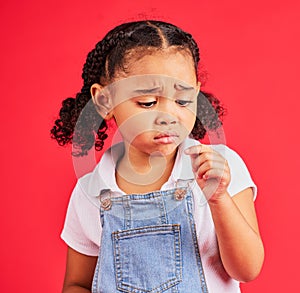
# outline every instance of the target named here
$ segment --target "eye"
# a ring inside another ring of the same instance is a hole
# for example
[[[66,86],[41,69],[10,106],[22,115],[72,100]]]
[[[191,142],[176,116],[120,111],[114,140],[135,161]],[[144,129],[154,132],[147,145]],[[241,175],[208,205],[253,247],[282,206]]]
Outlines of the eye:
[[[187,106],[192,103],[194,102],[190,100],[177,100],[175,101],[179,106],[183,107]]]
[[[150,108],[154,106],[156,103],[157,105],[157,101],[150,101],[148,102],[137,102],[138,105],[144,108]]]

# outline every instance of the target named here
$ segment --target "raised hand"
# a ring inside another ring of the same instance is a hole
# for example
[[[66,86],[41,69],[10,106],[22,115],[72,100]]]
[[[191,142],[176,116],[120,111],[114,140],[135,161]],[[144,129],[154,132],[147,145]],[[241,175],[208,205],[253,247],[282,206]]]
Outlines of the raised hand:
[[[221,197],[222,197],[226,194],[228,185],[229,185],[231,179],[229,166],[225,158],[219,153],[215,151],[210,147],[203,144],[199,144],[201,145],[193,146],[185,150],[185,154],[190,155],[192,163],[192,166],[195,176],[197,182],[204,194],[206,198],[209,202],[217,201]]]

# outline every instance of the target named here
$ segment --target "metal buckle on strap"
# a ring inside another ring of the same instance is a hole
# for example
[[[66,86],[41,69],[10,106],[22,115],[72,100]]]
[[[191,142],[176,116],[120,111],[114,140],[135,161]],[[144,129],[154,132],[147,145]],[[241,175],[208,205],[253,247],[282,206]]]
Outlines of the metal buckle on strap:
[[[186,194],[186,190],[182,189],[176,189],[175,194],[175,199],[178,200],[183,200]]]
[[[178,179],[175,183],[175,189],[176,187],[175,194],[175,199],[178,200],[183,200],[187,193],[187,188],[190,187],[191,182],[193,182],[193,179]]]
[[[111,196],[111,191],[106,189],[101,191],[99,197],[100,195],[100,199],[101,207],[104,208],[102,209],[107,211],[107,210],[111,209],[112,205]]]

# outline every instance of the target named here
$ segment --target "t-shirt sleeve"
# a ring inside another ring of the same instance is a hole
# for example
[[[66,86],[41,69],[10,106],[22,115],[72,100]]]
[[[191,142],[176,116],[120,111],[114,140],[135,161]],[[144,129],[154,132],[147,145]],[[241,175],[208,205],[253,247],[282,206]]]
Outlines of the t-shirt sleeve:
[[[242,191],[247,188],[251,187],[253,191],[253,200],[255,200],[257,195],[257,187],[253,181],[250,174],[248,169],[245,163],[238,153],[230,148],[224,145],[220,145],[215,148],[224,156],[228,163],[230,169],[231,175],[231,181],[228,187],[228,193],[232,196]]]
[[[101,235],[101,228],[99,210],[92,202],[84,192],[79,184],[77,183],[72,193],[69,203],[66,215],[64,226],[61,235],[61,237],[69,247],[83,254],[91,256],[97,256],[99,252]]]

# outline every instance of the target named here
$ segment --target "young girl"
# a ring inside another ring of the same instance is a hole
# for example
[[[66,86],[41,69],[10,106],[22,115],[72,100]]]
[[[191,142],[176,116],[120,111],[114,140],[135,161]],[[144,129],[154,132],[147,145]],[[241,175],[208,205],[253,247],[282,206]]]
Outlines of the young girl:
[[[199,49],[192,36],[172,24],[150,20],[122,24],[109,32],[88,55],[82,74],[84,82],[81,92],[75,97],[64,100],[59,117],[51,131],[53,137],[62,145],[72,142],[75,156],[85,155],[94,145],[100,151],[106,138],[107,122],[113,118],[122,137],[122,142],[114,145],[104,154],[94,171],[79,179],[71,196],[62,236],[68,247],[67,264],[63,292],[150,292],[154,293],[163,292],[240,292],[239,282],[247,282],[257,277],[262,267],[264,251],[259,232],[253,201],[256,195],[256,188],[243,161],[235,152],[224,145],[205,145],[198,142],[210,130],[219,128],[224,110],[216,98],[200,90],[201,85],[198,76]]]

